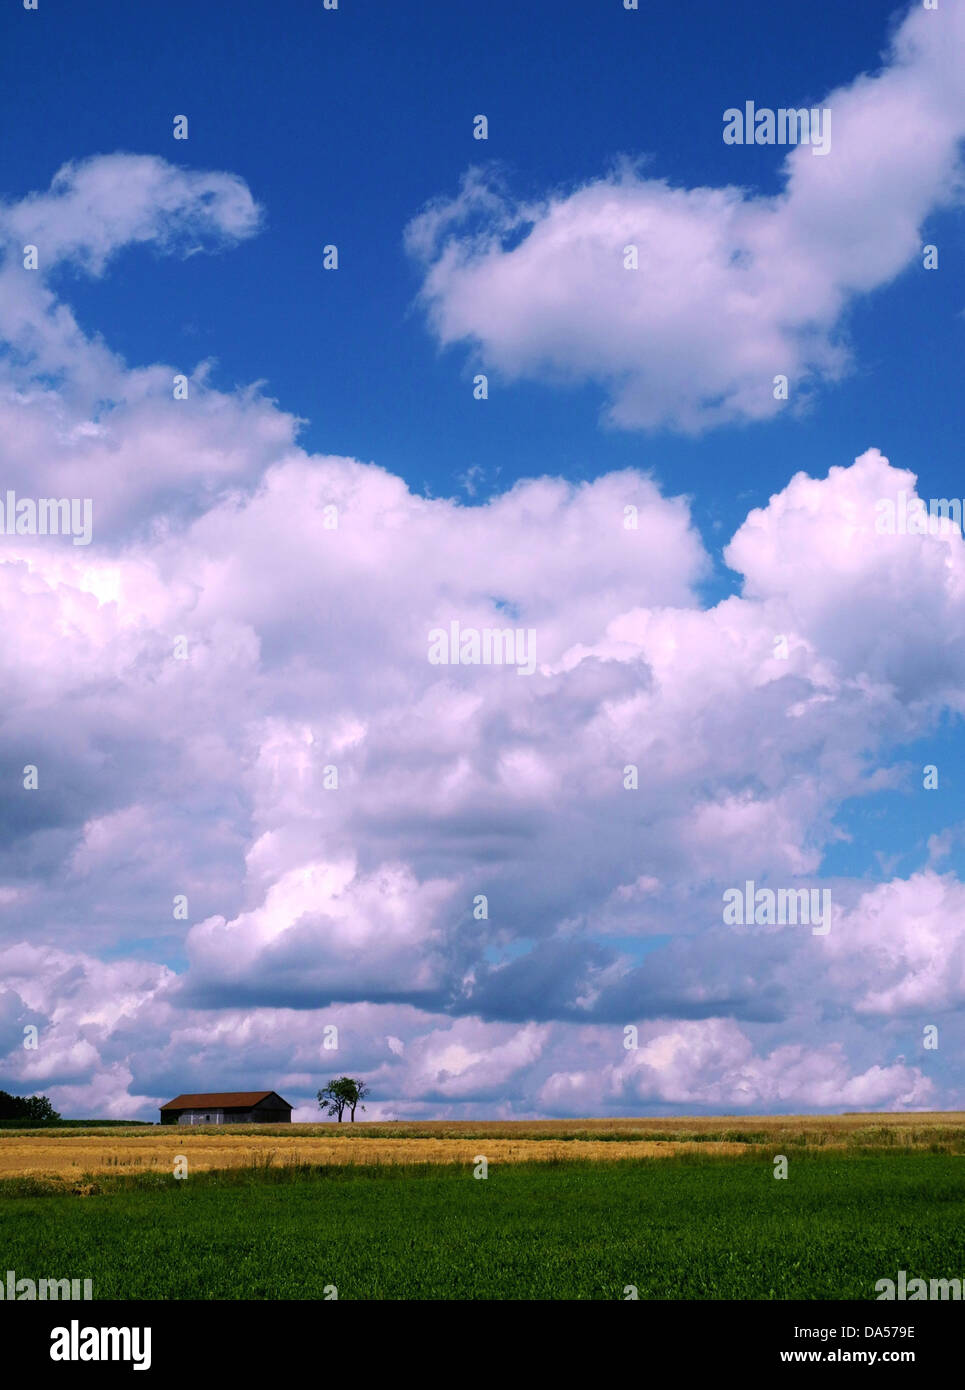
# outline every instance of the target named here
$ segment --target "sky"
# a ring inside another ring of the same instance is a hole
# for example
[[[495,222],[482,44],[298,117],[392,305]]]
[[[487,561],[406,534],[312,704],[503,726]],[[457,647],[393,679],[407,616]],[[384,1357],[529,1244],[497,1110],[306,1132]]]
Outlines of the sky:
[[[157,1119],[158,1106],[181,1092],[274,1089],[312,1120],[317,1089],[342,1072],[369,1082],[368,1119],[763,1113],[962,1108],[965,980],[965,548],[960,527],[887,527],[911,498],[961,499],[965,4],[658,5],[586,0],[531,5],[237,0],[230,6],[41,0],[0,16],[0,601],[3,609],[0,824],[0,1089],[49,1095],[64,1116]],[[729,143],[727,112],[814,110],[813,142]],[[38,498],[90,503],[90,533],[33,534]],[[814,903],[821,925],[768,917],[773,903]],[[737,893],[753,902],[750,922],[727,913]],[[490,632],[510,639],[482,663]]]

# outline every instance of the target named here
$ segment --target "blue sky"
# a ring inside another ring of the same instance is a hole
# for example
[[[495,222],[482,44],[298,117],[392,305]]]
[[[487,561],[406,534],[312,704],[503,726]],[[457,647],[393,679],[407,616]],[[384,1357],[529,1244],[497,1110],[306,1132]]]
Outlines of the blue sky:
[[[759,105],[808,102],[875,65],[902,7],[868,2],[859,6],[669,5],[563,4],[347,4],[327,13],[318,0],[296,0],[281,7],[240,0],[227,17],[189,0],[158,6],[95,1],[83,9],[49,0],[38,13],[7,17],[0,102],[5,127],[18,133],[4,148],[5,191],[22,196],[69,159],[121,149],[240,174],[267,211],[266,230],[222,259],[156,260],[137,248],[121,253],[109,279],[70,286],[80,323],[100,331],[132,362],[215,356],[219,386],[263,380],[285,409],[305,419],[305,447],[377,461],[420,490],[456,496],[468,467],[483,469],[482,487],[499,489],[542,470],[577,480],[627,466],[651,469],[672,489],[695,494],[698,521],[710,545],[719,522],[724,535],[798,469],[853,458],[871,443],[942,490],[959,468],[962,427],[960,360],[965,278],[959,257],[948,256],[938,277],[909,271],[853,308],[848,321],[859,367],[803,420],[716,431],[710,440],[598,428],[603,393],[592,385],[566,392],[525,382],[494,389],[484,411],[473,403],[464,349],[440,351],[411,307],[420,281],[402,246],[403,228],[429,199],[454,192],[469,163],[497,161],[521,198],[599,177],[619,154],[648,158],[647,171],[687,187],[731,181],[768,193],[779,186],[782,150],[764,147],[722,148],[719,114],[751,91]],[[927,230],[939,242],[961,235],[960,213],[938,214]],[[339,274],[321,271],[321,247],[332,240],[340,247]],[[471,118],[482,110],[490,117],[490,140],[473,141]],[[189,114],[189,141],[171,139],[172,115]]]
[[[881,950],[882,979],[860,978],[870,918],[928,900],[927,941],[958,913],[964,816],[960,550],[888,553],[835,527],[914,473],[920,496],[961,497],[963,270],[959,99],[941,96],[963,62],[959,11],[888,5],[540,4],[233,3],[42,2],[38,12],[5,11],[0,62],[4,275],[0,299],[7,486],[84,484],[105,521],[87,573],[48,579],[64,607],[29,620],[52,644],[15,686],[5,752],[18,769],[44,746],[61,779],[37,821],[11,802],[0,925],[12,949],[29,900],[35,949],[91,951],[85,963],[13,960],[4,1020],[55,1016],[59,985],[81,971],[94,998],[113,968],[134,1000],[130,1019],[62,1024],[44,1061],[12,1051],[0,1084],[42,1083],[66,1107],[148,1115],[162,1092],[257,1082],[310,1097],[315,1010],[299,972],[355,1041],[351,1063],[374,1074],[381,1113],[582,1112],[601,1093],[609,1110],[741,1108],[743,1067],[755,1075],[753,1109],[952,1104],[960,1089],[951,1061],[931,1088],[923,1060],[869,1041],[880,1009],[895,1040],[960,1007],[952,944],[941,968],[918,939]],[[778,951],[734,959],[707,912],[737,872],[763,881],[828,882],[854,931],[850,961],[807,959],[799,1008]],[[453,608],[469,623],[487,604],[537,631],[551,652],[532,705],[458,675],[450,687],[427,685],[407,628]],[[830,156],[721,142],[722,112],[753,98],[758,107],[831,105],[839,122]],[[644,747],[659,770],[633,835],[599,780],[603,746],[621,763]],[[322,558],[325,536],[282,518],[330,494],[365,518],[338,564]],[[171,631],[189,631],[207,654],[188,701],[151,664]],[[639,298],[604,267],[608,217],[619,250],[624,216],[647,237]],[[637,999],[651,1031],[646,1063],[627,1069],[599,1030],[633,1020]],[[596,528],[631,495],[646,515],[635,560]],[[463,906],[487,874],[502,888],[503,916],[480,943]],[[318,810],[321,748],[350,766],[338,817]],[[786,682],[755,663],[783,622],[797,638]],[[197,1049],[191,1039],[219,1018],[262,1043]],[[849,1027],[829,1041],[815,1024],[832,980]],[[183,879],[192,882],[190,921],[160,921],[157,908]],[[164,415],[172,370],[192,377],[191,410]],[[774,411],[754,392],[792,369],[792,403]],[[42,248],[38,298],[16,259],[29,236]],[[275,759],[307,758],[299,793],[281,790]],[[785,1047],[800,1050],[801,1086],[781,1091]],[[331,921],[369,921],[371,933],[330,942]],[[80,713],[76,743],[57,741],[67,710]],[[299,1060],[278,1070],[297,1013]],[[922,792],[926,763],[940,765],[939,790]],[[922,269],[923,244],[939,246],[940,270]],[[476,371],[489,375],[489,400],[472,399]],[[147,1062],[135,1016],[164,1063]],[[338,271],[322,268],[325,244],[338,245]],[[489,140],[472,139],[476,114],[488,116]],[[399,899],[387,926],[371,903]],[[765,1014],[747,1000],[757,969]],[[75,441],[105,438],[79,463]],[[80,329],[53,326],[56,302]],[[532,519],[560,525],[558,546]]]

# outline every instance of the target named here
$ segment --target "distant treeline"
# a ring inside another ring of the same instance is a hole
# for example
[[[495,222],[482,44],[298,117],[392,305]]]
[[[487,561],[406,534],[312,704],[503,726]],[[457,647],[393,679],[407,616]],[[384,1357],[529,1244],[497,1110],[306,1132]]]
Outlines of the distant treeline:
[[[65,1120],[54,1110],[48,1096],[19,1097],[0,1090],[0,1128],[18,1128],[51,1126],[66,1127],[86,1127],[149,1124],[153,1122],[119,1119],[83,1119]]]
[[[47,1128],[71,1128],[86,1129],[98,1127],[141,1126],[152,1127],[153,1122],[127,1119],[77,1119],[33,1120],[22,1118],[0,1119],[0,1129]]]
[[[0,1123],[7,1121],[18,1121],[22,1124],[50,1123],[59,1121],[61,1117],[53,1108],[49,1098],[45,1096],[18,1097],[0,1090]]]

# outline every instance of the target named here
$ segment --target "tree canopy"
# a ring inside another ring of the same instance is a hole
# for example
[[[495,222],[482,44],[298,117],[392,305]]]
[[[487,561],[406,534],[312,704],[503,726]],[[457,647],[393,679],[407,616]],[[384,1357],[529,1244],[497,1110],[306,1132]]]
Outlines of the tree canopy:
[[[61,1116],[54,1110],[48,1097],[44,1096],[21,1097],[12,1095],[4,1091],[0,1091],[0,1120],[23,1119],[27,1124],[60,1120]]]
[[[354,1122],[356,1109],[369,1093],[368,1087],[360,1080],[343,1076],[329,1081],[326,1087],[317,1093],[318,1103],[323,1112],[336,1116],[338,1121],[342,1122],[345,1110],[349,1110],[350,1120]],[[360,1105],[363,1112],[366,1106]]]

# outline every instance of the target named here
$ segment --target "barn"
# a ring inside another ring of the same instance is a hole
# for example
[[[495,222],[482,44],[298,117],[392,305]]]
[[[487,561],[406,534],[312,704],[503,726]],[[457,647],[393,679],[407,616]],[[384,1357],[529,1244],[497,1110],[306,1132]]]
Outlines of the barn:
[[[182,1094],[160,1108],[161,1124],[202,1125],[215,1125],[237,1123],[291,1123],[292,1106],[273,1091]]]

